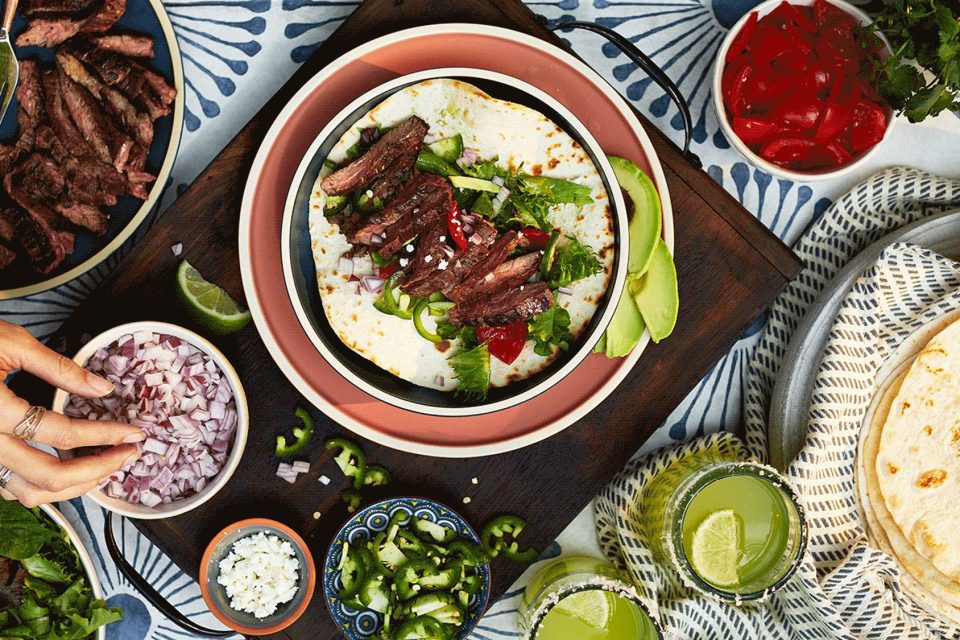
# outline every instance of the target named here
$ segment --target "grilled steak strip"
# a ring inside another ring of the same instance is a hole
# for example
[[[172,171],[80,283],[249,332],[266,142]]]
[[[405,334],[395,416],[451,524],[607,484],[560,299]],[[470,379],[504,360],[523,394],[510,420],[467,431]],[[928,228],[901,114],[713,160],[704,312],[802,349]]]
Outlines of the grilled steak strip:
[[[414,164],[419,150],[417,147],[410,147],[409,153],[405,153],[398,158],[391,166],[387,168],[382,176],[373,182],[370,188],[374,196],[378,198],[385,203],[392,199],[400,187],[406,174],[410,171]]]
[[[375,246],[373,242],[373,236],[382,234],[391,226],[407,215],[417,214],[429,197],[437,191],[451,191],[446,181],[438,176],[423,173],[413,177],[384,209],[371,215],[359,226],[353,230],[347,232],[347,239],[353,244],[358,244]]]
[[[21,208],[8,210],[8,214],[14,227],[16,237],[35,269],[44,274],[48,273],[58,266],[73,249],[74,235],[71,233],[58,230],[57,214],[45,206],[32,200],[15,181],[18,172],[14,171],[4,176],[4,186],[6,191]]]
[[[449,322],[458,326],[466,324],[472,326],[500,326],[519,321],[525,321],[540,313],[547,311],[554,303],[553,293],[544,281],[522,285],[517,288],[499,292],[487,298],[476,299],[472,298],[452,308],[449,315]]]
[[[416,236],[425,234],[428,230],[445,220],[453,202],[451,188],[444,183],[443,188],[431,192],[423,201],[420,206],[386,229],[383,234],[385,237],[383,243],[376,249],[382,258],[389,260],[406,243]]]
[[[486,276],[492,272],[506,260],[508,256],[517,246],[520,240],[516,231],[510,230],[498,238],[483,258],[470,269],[464,273],[460,286],[464,291],[477,286]],[[452,290],[450,294],[457,295]]]
[[[154,58],[153,38],[140,34],[123,34],[112,34],[90,37],[90,39],[97,48],[110,52],[133,57]]]
[[[44,103],[43,90],[39,66],[36,60],[25,60],[20,63],[20,74],[16,94],[18,102],[17,118],[19,137],[16,143],[17,153],[15,157],[19,158],[32,149],[35,143],[35,136],[36,130],[44,119],[43,107]]]
[[[44,14],[66,14],[78,12],[86,9],[93,5],[95,0],[30,0],[27,4],[25,11],[26,16],[32,16]]]
[[[446,220],[442,219],[422,235],[415,252],[409,260],[408,264],[404,265],[404,256],[401,256],[401,266],[407,275],[407,281],[416,281],[420,274],[429,274],[438,269],[443,270],[447,268],[449,264],[446,254]],[[401,289],[405,291],[405,287],[401,284]]]
[[[116,24],[126,11],[126,4],[127,0],[103,0],[101,8],[83,22],[80,31],[84,33],[101,33],[109,30]]]
[[[70,80],[65,73],[60,74],[60,84],[63,97],[74,122],[92,148],[100,159],[111,164],[119,171],[123,169],[133,147],[133,141],[127,136],[119,131],[104,116],[92,95],[84,88]]]
[[[137,141],[141,146],[148,148],[152,143],[154,132],[153,124],[149,116],[138,112],[136,108],[127,97],[120,92],[104,84],[102,80],[92,74],[80,60],[70,53],[69,48],[65,47],[56,53],[57,66],[75,82],[87,89],[92,95],[100,100],[111,114],[124,125],[126,129]]]
[[[16,45],[23,46],[53,47],[64,42],[78,33],[83,25],[84,20],[67,17],[45,17],[32,20],[28,23],[27,29],[16,38]]]
[[[525,283],[539,270],[542,255],[538,252],[532,252],[502,263],[478,282],[466,283],[457,286],[449,294],[450,299],[459,303],[467,300],[487,298],[501,291],[515,288]]]
[[[5,207],[0,202],[0,241],[7,242],[12,242],[15,238],[15,230],[12,222],[13,218],[13,212],[9,210],[9,206]]]
[[[424,297],[439,290],[447,295],[459,284],[464,275],[485,257],[496,238],[497,232],[494,226],[482,218],[478,223],[475,232],[470,236],[469,245],[466,250],[456,253],[449,263],[446,269],[421,274],[415,279],[409,280],[402,286],[403,290],[411,295]]]
[[[393,168],[396,161],[403,157],[415,158],[421,146],[429,126],[418,117],[412,116],[386,133],[362,156],[350,164],[326,177],[321,183],[321,187],[327,195],[343,195],[372,182],[387,170]]]

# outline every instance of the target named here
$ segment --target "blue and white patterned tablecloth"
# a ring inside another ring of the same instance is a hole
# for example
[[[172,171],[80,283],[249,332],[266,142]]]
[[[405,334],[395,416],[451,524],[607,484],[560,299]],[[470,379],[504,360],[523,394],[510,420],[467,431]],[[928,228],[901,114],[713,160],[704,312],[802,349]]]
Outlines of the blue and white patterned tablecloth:
[[[949,177],[960,177],[960,118],[950,112],[918,126],[899,121],[890,139],[867,167],[839,180],[808,185],[775,178],[747,165],[722,135],[711,101],[709,79],[714,56],[727,29],[759,0],[528,0],[529,7],[553,21],[572,19],[595,21],[623,33],[651,56],[678,83],[690,103],[695,123],[694,147],[708,173],[788,244],[834,199],[880,167],[907,164]],[[182,49],[187,89],[186,126],[172,181],[160,208],[172,202],[275,91],[359,3],[355,0],[165,0]],[[706,432],[736,428],[740,423],[742,385],[746,360],[756,345],[763,323],[760,319],[679,406],[642,450],[646,451]],[[100,545],[103,515],[92,502],[76,500],[62,507],[92,548],[109,601],[125,608],[127,620],[107,629],[110,640],[170,640],[189,637],[136,597],[134,589],[122,579]],[[681,140],[681,118],[666,96],[627,60],[593,34],[578,33],[567,36],[577,52],[676,142]],[[200,623],[213,624],[194,583],[127,523],[121,528],[124,553],[167,598]],[[116,259],[60,289],[26,299],[0,302],[0,317],[28,326],[39,337],[49,336],[114,264]],[[599,555],[591,506],[576,518],[548,552]],[[474,636],[478,640],[516,636],[515,599],[508,594],[486,617]]]

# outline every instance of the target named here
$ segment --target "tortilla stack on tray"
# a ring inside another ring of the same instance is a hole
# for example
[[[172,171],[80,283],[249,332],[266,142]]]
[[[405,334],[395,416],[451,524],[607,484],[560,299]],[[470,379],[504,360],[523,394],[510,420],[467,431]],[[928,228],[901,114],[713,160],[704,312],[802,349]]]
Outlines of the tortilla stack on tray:
[[[340,169],[337,180],[350,178],[342,173],[356,153],[351,153],[376,126],[401,146],[400,134],[426,136],[426,142],[462,136],[464,151],[480,161],[494,161],[499,170],[565,180],[582,187],[590,202],[558,205],[549,210],[549,223],[558,229],[562,243],[573,236],[599,259],[598,272],[565,286],[555,301],[569,313],[572,342],[584,331],[601,301],[612,277],[615,240],[610,202],[600,175],[588,154],[572,137],[541,113],[525,106],[496,99],[474,86],[452,78],[425,81],[396,92],[363,117],[336,143],[328,157],[328,166]],[[310,205],[309,228],[323,308],[332,327],[343,342],[360,355],[402,379],[427,388],[453,392],[459,383],[448,359],[459,341],[431,342],[420,336],[412,321],[382,312],[373,306],[379,296],[357,287],[356,274],[377,273],[371,255],[377,246],[362,248],[347,237],[357,236],[356,221],[329,215],[328,175],[321,174],[314,185]],[[545,355],[536,353],[531,340],[510,365],[490,357],[489,386],[498,388],[543,370],[560,352],[555,346]],[[364,223],[393,210],[420,182],[425,189],[442,177],[412,169],[401,186],[389,184],[390,169],[385,177],[372,184],[365,195],[379,197],[384,190],[384,210],[363,217]],[[417,246],[392,247],[389,228],[378,238],[391,254],[400,253],[400,264],[408,271],[431,234],[425,231],[417,236]],[[522,247],[509,253],[511,259],[519,255],[531,264],[520,280],[510,284],[515,292],[548,288],[529,273],[537,270],[543,250],[524,256]],[[478,219],[469,241],[479,243],[484,228],[500,234],[498,242],[511,232],[501,227],[493,231],[493,217]],[[450,269],[469,249],[449,254],[455,248],[447,238],[446,256],[439,253],[432,259]],[[484,291],[481,287],[456,303],[464,311],[478,299],[495,298],[499,291]],[[412,296],[427,297],[430,285],[417,292],[409,274],[400,289]],[[442,320],[424,313],[423,322],[427,331],[434,333]],[[436,193],[430,193],[412,212],[423,217]],[[456,300],[456,291],[444,290],[445,297]],[[441,244],[444,240],[444,222],[438,226]],[[450,310],[452,320],[460,311]],[[499,263],[505,268],[515,262]],[[435,269],[429,278],[439,277]]]
[[[891,374],[894,379],[886,388],[881,388],[868,412],[860,442],[857,481],[861,504],[871,540],[875,546],[895,559],[901,569],[901,585],[919,604],[960,625],[960,584],[957,560],[960,556],[960,386],[960,322],[954,322],[933,336],[904,371]]]

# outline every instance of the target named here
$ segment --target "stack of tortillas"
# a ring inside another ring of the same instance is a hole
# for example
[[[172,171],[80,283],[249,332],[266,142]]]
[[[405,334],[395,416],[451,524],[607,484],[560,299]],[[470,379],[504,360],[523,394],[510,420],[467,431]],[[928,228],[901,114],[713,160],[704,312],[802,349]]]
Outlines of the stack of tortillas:
[[[929,610],[960,624],[960,322],[954,321],[944,328],[942,321],[911,339],[925,345],[914,357],[893,364],[886,382],[881,385],[866,418],[860,446],[857,483],[870,539],[880,549],[894,558],[901,566],[901,586]]]

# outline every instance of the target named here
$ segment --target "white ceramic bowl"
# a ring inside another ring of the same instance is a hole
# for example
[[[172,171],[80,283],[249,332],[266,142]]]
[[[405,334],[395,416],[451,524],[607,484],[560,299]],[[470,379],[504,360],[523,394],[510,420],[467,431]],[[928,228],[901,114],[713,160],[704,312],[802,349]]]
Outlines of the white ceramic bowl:
[[[860,154],[851,162],[839,168],[809,171],[790,170],[769,162],[750,149],[735,133],[727,116],[722,97],[722,77],[728,51],[733,41],[752,13],[757,12],[761,18],[773,11],[784,0],[766,0],[747,13],[731,28],[721,44],[714,65],[712,93],[714,104],[721,127],[726,137],[743,156],[755,166],[773,175],[790,180],[805,182],[826,180],[842,176],[850,173],[867,163],[890,136],[895,123],[895,118],[891,108],[887,108],[887,128],[880,142]],[[842,0],[828,0],[828,2],[853,17],[862,25],[872,24],[871,18],[858,8]],[[815,0],[790,0],[791,4],[802,6],[812,6]],[[888,41],[883,37],[885,51],[880,55],[887,57],[893,53]]]
[[[93,594],[96,599],[103,599],[104,595],[92,560],[85,548],[82,540],[69,522],[59,510],[48,504],[40,505],[40,509],[65,531],[70,541],[76,550],[82,566],[86,574]],[[96,640],[106,640],[106,627],[100,627],[95,634]]]
[[[93,490],[86,495],[105,509],[130,518],[139,519],[161,519],[176,516],[195,509],[210,499],[227,484],[239,464],[245,448],[249,430],[249,415],[246,397],[238,375],[224,355],[206,339],[191,331],[173,324],[151,321],[143,321],[121,325],[108,330],[93,338],[72,359],[82,366],[99,348],[109,346],[123,336],[140,331],[147,331],[175,336],[191,344],[210,356],[230,383],[234,393],[238,416],[238,422],[232,448],[223,469],[203,490],[191,496],[152,508],[109,497],[99,489]],[[68,396],[66,392],[58,389],[53,400],[53,411],[63,412]],[[66,459],[72,453],[65,451],[59,454]]]

